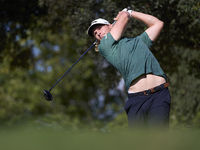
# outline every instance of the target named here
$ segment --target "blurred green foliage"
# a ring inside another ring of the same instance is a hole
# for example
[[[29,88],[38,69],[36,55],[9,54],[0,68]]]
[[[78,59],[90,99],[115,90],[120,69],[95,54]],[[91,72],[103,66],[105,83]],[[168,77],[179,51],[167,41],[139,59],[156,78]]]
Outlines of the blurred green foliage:
[[[156,133],[152,131],[147,132],[141,131],[137,131],[133,133],[131,132],[117,132],[107,133],[96,131],[91,131],[71,132],[63,130],[55,131],[50,130],[30,129],[25,126],[22,128],[14,128],[11,130],[6,130],[0,132],[0,142],[2,150],[6,150],[19,149],[24,150],[28,149],[32,150],[39,149],[48,150],[52,150],[56,149],[63,150],[67,149],[72,150],[76,149],[77,150],[103,150],[101,149],[109,150],[134,149],[147,150],[145,149],[152,150],[161,150],[159,149],[168,150],[188,150],[186,149],[198,150],[200,145],[199,142],[199,133],[188,131],[187,130],[183,131],[178,131],[162,132]]]
[[[27,123],[38,128],[67,129],[73,130],[86,129],[96,130],[115,131],[119,130],[123,131],[128,129],[127,119],[123,108],[127,98],[126,93],[123,87],[118,87],[121,77],[117,71],[111,66],[97,53],[96,54],[92,48],[84,57],[51,92],[54,99],[53,103],[45,101],[42,91],[51,88],[55,83],[92,44],[94,40],[86,35],[87,28],[92,20],[101,17],[106,19],[111,22],[118,12],[129,5],[134,10],[151,14],[164,21],[165,25],[163,31],[151,50],[159,61],[163,69],[168,76],[172,100],[170,122],[170,126],[175,128],[180,126],[195,129],[200,129],[200,95],[199,97],[200,88],[200,2],[195,0],[139,0],[135,1],[121,0],[90,0],[86,1],[68,0],[37,0],[33,1],[23,0],[0,0],[0,49],[0,119],[0,125],[11,127],[17,124]],[[142,33],[146,28],[144,24],[136,20],[132,19],[125,33],[126,36],[136,36]]]

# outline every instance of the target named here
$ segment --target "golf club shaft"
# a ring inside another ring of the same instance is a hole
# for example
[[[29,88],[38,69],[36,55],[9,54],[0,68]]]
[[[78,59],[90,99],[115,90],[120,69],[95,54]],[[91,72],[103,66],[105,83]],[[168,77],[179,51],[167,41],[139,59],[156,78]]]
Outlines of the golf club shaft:
[[[73,68],[84,55],[95,45],[97,41],[95,41],[89,48],[87,51],[85,51],[83,55],[75,62],[63,76],[50,88],[49,93],[51,91],[62,78]]]
[[[84,55],[96,44],[97,40],[89,47],[89,48],[79,59],[75,62],[63,76],[50,88],[49,92],[53,89],[62,78],[73,68]],[[130,8],[128,5],[127,10],[130,10]],[[112,24],[114,25],[116,22],[115,20]]]

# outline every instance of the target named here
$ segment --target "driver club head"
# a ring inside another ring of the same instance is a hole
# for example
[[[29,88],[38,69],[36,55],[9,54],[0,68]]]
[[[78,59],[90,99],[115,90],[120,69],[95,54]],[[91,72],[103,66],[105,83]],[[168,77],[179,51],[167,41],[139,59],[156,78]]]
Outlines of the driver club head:
[[[47,101],[52,101],[53,99],[52,95],[51,95],[50,91],[44,90],[43,92],[45,97]]]
[[[48,90],[44,90],[43,92],[45,97],[47,101],[52,101],[53,99],[53,98],[50,92],[60,81],[74,66],[78,63],[80,59],[82,59],[83,56],[95,45],[97,41],[96,41],[90,46],[91,47],[87,49],[89,50],[86,50],[82,56],[73,64],[61,78],[51,87],[49,91]]]

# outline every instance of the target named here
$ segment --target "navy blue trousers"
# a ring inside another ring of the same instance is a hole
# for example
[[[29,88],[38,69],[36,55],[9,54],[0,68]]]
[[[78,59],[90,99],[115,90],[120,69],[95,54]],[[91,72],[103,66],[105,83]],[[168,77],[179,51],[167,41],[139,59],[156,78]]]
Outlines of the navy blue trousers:
[[[130,129],[143,128],[143,127],[149,129],[155,128],[156,130],[159,129],[165,129],[169,127],[170,102],[171,100],[170,94],[168,88],[162,88],[162,89],[154,93],[147,95],[132,96],[131,94],[128,94],[129,97],[126,103],[125,108],[128,118],[129,127]]]

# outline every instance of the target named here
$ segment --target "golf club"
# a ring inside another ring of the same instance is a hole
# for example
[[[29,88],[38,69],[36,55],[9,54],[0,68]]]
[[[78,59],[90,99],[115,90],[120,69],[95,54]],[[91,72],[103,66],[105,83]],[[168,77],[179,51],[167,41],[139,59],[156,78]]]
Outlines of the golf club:
[[[50,92],[58,83],[69,71],[73,68],[84,55],[95,45],[97,41],[95,41],[89,48],[89,49],[85,51],[83,55],[73,64],[61,78],[48,90],[44,90],[43,92],[45,97],[47,101],[52,101],[53,99],[53,98]]]
[[[58,83],[69,71],[73,68],[84,55],[97,43],[97,39],[89,48],[76,62],[72,65],[69,69],[56,83],[48,90],[44,90],[43,92],[45,97],[47,101],[52,101],[53,99],[53,98],[50,92]],[[125,8],[127,9],[123,9],[127,11],[128,10],[130,10],[130,7]],[[112,24],[114,25],[116,22],[115,20]]]

